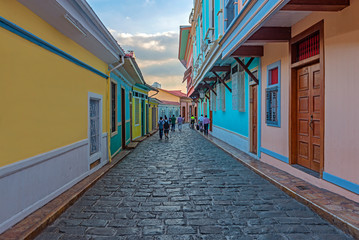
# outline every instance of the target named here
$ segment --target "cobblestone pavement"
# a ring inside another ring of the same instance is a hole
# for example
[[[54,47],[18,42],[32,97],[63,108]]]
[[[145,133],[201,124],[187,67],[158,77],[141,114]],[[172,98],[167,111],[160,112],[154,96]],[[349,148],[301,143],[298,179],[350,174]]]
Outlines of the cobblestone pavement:
[[[305,206],[299,203],[265,180],[260,177],[192,130],[185,126],[182,132],[170,133],[170,139],[160,141],[157,134],[141,143],[133,152],[101,179],[37,238],[49,240],[62,239],[154,239],[162,240],[175,239],[185,240],[190,239],[275,239],[323,239],[328,240],[353,239],[322,219]]]

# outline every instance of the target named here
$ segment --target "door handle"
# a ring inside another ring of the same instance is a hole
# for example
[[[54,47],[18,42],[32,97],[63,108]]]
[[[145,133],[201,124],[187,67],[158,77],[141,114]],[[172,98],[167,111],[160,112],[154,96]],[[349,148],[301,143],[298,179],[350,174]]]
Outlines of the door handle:
[[[309,125],[312,130],[313,130],[312,124],[313,122],[313,115],[310,116],[310,121]]]

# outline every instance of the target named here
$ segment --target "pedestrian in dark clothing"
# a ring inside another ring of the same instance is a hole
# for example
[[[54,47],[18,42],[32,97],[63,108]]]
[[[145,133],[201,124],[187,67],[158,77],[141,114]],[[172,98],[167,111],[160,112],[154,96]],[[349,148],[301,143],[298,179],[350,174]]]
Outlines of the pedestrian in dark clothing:
[[[204,119],[203,117],[204,132],[205,135],[208,135],[208,129],[210,121],[207,117],[207,115],[205,115]]]
[[[172,126],[171,131],[175,131],[176,118],[174,114],[171,119],[171,124]]]
[[[164,122],[162,117],[161,116],[159,122],[158,120],[159,134],[161,141],[162,139],[164,126]]]

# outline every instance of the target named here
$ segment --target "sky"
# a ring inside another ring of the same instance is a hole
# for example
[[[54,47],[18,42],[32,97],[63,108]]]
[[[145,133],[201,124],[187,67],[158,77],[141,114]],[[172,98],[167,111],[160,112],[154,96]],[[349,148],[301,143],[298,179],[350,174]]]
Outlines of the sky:
[[[182,81],[185,68],[178,60],[179,30],[179,25],[189,25],[188,21],[191,10],[193,6],[193,0],[86,0],[104,24],[122,47],[126,50],[132,50],[135,52],[136,60],[142,72],[146,82],[151,85],[155,82],[159,82],[164,89],[173,90],[181,90],[186,93],[186,86]]]

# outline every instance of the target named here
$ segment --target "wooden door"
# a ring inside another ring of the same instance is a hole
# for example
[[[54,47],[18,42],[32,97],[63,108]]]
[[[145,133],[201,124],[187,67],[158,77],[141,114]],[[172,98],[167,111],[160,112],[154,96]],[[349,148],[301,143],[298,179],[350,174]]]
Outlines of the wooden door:
[[[251,124],[250,131],[250,151],[253,153],[257,154],[257,92],[258,86],[256,85],[252,85],[250,88],[250,105],[251,113],[250,118]]]
[[[320,111],[322,98],[321,97],[321,91],[322,81],[320,71],[320,67],[319,63],[314,65],[302,68],[297,71],[297,145],[297,162],[298,164],[315,171],[319,172],[320,168],[321,150],[321,140],[320,136],[321,130],[321,113]]]
[[[126,145],[126,125],[125,108],[125,89],[121,88],[121,115],[122,133],[122,149],[124,149]]]

